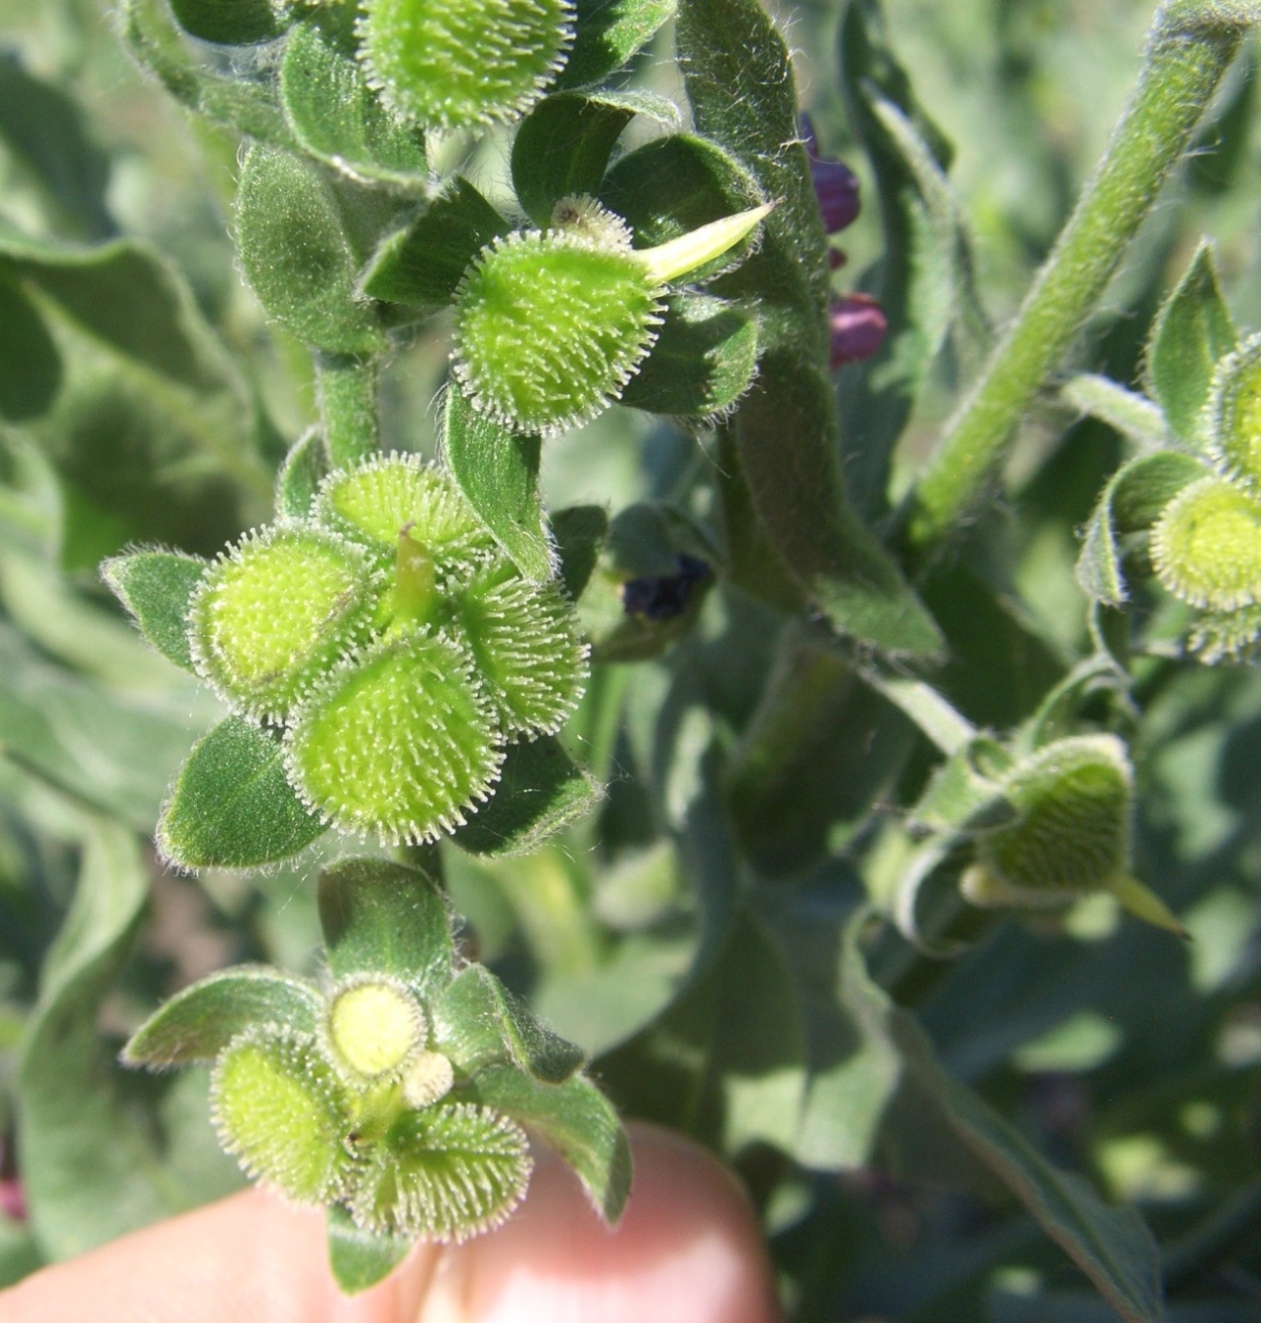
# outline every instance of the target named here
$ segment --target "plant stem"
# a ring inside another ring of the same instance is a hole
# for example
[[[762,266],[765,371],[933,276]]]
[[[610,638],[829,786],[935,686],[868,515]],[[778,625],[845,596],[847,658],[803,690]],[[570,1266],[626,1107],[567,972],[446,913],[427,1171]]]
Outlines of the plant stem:
[[[923,557],[963,519],[1004,454],[1017,425],[1082,328],[1120,262],[1128,244],[1154,202],[1165,179],[1183,153],[1202,114],[1239,47],[1246,25],[1261,18],[1261,5],[1232,0],[1222,3],[1176,0],[1159,10],[1149,37],[1144,67],[1134,94],[1093,177],[1012,324],[922,472],[909,499],[908,542]]]
[[[335,469],[351,466],[374,453],[379,447],[379,431],[376,394],[377,382],[377,364],[372,360],[348,356],[316,353],[317,397],[325,441],[331,466]]]

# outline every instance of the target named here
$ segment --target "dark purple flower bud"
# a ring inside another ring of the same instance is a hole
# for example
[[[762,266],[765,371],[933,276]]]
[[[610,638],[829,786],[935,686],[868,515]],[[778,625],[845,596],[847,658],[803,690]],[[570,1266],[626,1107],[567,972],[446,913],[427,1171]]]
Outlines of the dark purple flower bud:
[[[710,578],[713,572],[706,563],[685,553],[681,553],[676,557],[677,573],[669,576],[632,579],[623,584],[621,591],[624,610],[631,615],[640,615],[650,620],[670,620],[684,615],[690,607],[696,587]]]
[[[855,222],[860,212],[859,182],[855,174],[841,162],[823,157],[820,153],[818,143],[810,117],[804,112],[801,116],[802,140],[807,152],[813,184],[826,232],[831,236]]]
[[[829,311],[830,337],[830,366],[834,369],[846,363],[869,358],[877,352],[883,343],[888,327],[887,317],[875,299],[865,294],[851,294],[834,302]]]

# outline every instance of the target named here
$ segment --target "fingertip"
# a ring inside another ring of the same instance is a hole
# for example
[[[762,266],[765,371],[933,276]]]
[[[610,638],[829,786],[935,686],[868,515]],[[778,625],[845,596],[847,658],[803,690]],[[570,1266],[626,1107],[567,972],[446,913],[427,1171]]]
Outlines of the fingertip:
[[[737,1180],[710,1155],[681,1136],[639,1124],[631,1129],[636,1171],[631,1197],[619,1225],[608,1229],[595,1214],[571,1171],[551,1155],[542,1153],[522,1212],[494,1233],[447,1252],[439,1262],[420,1314],[421,1323],[644,1323],[770,1323],[779,1318],[765,1246],[754,1214]]]

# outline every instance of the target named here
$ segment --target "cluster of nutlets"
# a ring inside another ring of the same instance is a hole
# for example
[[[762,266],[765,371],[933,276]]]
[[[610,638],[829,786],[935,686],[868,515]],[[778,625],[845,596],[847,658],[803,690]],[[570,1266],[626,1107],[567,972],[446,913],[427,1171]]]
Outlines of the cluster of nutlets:
[[[555,732],[572,713],[585,687],[589,660],[573,606],[557,582],[529,583],[501,551],[449,476],[411,456],[392,454],[332,473],[323,483],[307,520],[281,520],[230,548],[204,575],[189,607],[189,643],[195,667],[233,709],[248,719],[284,728],[286,776],[308,809],[344,832],[376,836],[388,843],[419,843],[455,829],[492,793],[509,742]]]

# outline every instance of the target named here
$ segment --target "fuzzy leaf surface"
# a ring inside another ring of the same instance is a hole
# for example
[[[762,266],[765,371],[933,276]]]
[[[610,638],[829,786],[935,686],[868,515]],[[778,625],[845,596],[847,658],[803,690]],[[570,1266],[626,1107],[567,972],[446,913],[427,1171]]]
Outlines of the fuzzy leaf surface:
[[[194,671],[188,640],[187,613],[190,600],[207,567],[207,562],[180,554],[158,551],[144,551],[112,558],[103,565],[101,573],[107,584],[132,616],[144,637],[164,656],[186,671]]]
[[[581,87],[599,82],[628,62],[676,12],[677,0],[577,0],[577,29],[575,41],[558,79],[560,87]]]

